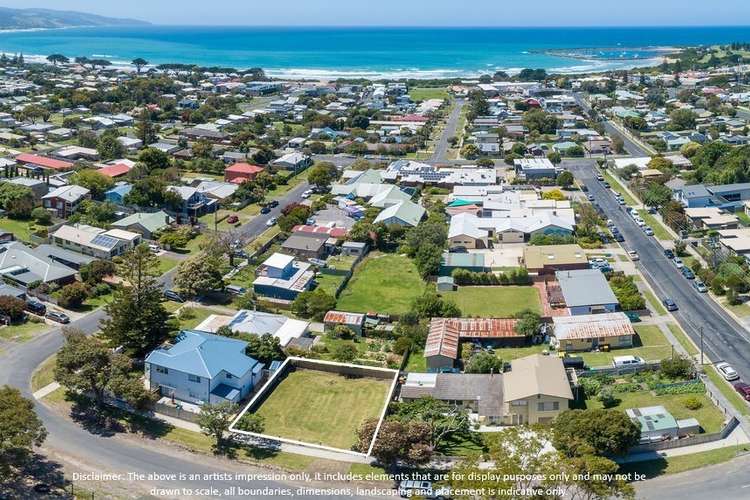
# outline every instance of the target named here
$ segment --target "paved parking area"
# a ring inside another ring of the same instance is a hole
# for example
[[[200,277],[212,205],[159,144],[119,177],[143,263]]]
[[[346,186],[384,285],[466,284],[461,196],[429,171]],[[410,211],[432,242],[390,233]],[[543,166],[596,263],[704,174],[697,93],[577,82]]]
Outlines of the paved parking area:
[[[485,257],[485,265],[492,268],[511,267],[519,267],[521,259],[523,255],[523,251],[526,245],[525,243],[497,243],[495,247],[490,249],[473,249],[468,251],[471,253],[482,253]]]

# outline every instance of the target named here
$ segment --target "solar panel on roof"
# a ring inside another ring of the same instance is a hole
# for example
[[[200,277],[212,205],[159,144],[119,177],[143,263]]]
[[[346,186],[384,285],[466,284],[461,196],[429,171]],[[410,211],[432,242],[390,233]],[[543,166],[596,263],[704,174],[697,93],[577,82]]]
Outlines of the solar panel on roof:
[[[92,244],[101,246],[109,248],[114,248],[117,244],[119,240],[115,238],[105,235],[98,235],[92,239]]]

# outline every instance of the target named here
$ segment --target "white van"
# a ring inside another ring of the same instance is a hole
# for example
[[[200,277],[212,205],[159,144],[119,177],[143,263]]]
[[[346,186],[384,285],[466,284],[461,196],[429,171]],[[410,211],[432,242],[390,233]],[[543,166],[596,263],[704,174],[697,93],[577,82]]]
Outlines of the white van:
[[[446,487],[442,487],[434,489],[431,481],[404,480],[399,483],[398,492],[400,497],[405,498],[419,497],[428,499],[443,500],[449,497],[450,490]]]
[[[617,356],[613,357],[612,363],[615,368],[635,366],[640,366],[645,364],[645,360],[641,357],[630,355],[625,356]]]

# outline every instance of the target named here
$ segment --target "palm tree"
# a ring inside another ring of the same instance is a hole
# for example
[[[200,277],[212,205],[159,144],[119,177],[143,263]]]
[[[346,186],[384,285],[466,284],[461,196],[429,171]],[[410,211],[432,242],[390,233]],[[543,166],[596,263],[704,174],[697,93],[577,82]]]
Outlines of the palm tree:
[[[149,62],[142,58],[137,58],[132,61],[132,63],[136,68],[138,74],[140,74],[143,67],[148,65],[150,63]]]

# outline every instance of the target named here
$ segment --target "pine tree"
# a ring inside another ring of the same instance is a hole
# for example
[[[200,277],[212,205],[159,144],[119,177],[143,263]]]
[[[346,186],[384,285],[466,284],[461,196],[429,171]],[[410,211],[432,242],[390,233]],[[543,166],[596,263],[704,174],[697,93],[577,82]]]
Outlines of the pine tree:
[[[147,245],[140,245],[124,255],[117,265],[117,273],[125,282],[114,292],[113,299],[106,307],[108,318],[102,321],[102,335],[112,347],[123,346],[130,354],[141,355],[164,340],[170,330],[167,324],[169,314],[162,305],[162,293],[157,279],[158,273],[158,260],[148,249]]]
[[[23,66],[25,63],[23,53],[20,53],[19,59],[18,60],[18,64],[19,66]]]

